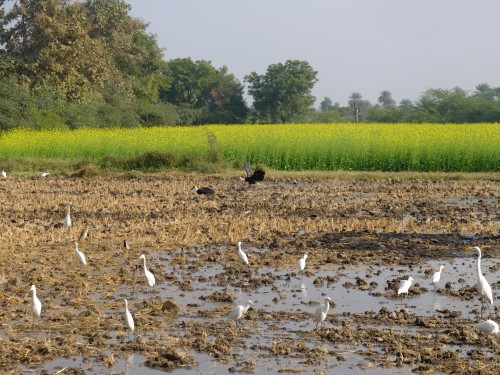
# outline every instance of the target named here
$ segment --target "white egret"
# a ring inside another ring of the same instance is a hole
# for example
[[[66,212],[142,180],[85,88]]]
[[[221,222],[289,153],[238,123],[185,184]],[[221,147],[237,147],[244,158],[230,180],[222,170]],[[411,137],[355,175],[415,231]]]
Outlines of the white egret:
[[[75,242],[75,252],[77,259],[81,264],[85,265],[87,264],[85,254],[79,250],[78,246],[78,242]]]
[[[129,250],[130,248],[129,244],[127,240],[124,240],[123,245],[123,246],[125,250]]]
[[[241,247],[242,242],[240,241],[238,241],[238,255],[243,262],[244,264],[248,265],[249,263],[247,255],[243,251]]]
[[[255,304],[250,300],[248,300],[246,305],[238,305],[234,306],[229,315],[229,319],[234,320],[237,326],[239,326],[239,324],[238,320],[247,312],[250,307],[250,305],[255,306]]]
[[[7,172],[6,174],[5,170],[2,170],[2,177],[5,178],[7,177]]]
[[[41,174],[41,177],[46,177],[51,173],[45,172]]]
[[[413,279],[414,278],[410,276],[407,280],[401,280],[400,283],[399,288],[397,293],[398,295],[406,293],[408,296],[409,289],[412,283]]]
[[[38,298],[36,294],[36,289],[35,285],[32,285],[30,290],[32,295],[32,315],[33,319],[32,324],[33,326],[34,320],[35,318],[39,318],[41,316],[41,312],[42,306],[41,302]]]
[[[155,278],[153,273],[147,269],[146,264],[146,259],[144,254],[143,254],[138,258],[143,260],[143,263],[144,273],[146,277],[148,285],[151,287],[154,287],[155,285]]]
[[[125,323],[128,329],[133,333],[134,333],[135,326],[133,318],[128,308],[128,303],[127,299],[124,299],[125,305],[125,312],[124,317],[125,319]]]
[[[435,289],[437,288],[437,284],[439,283],[441,277],[441,273],[442,271],[445,267],[444,265],[440,265],[439,271],[438,271],[434,273],[432,278],[432,282],[434,285]]]
[[[68,202],[67,208],[67,212],[63,222],[64,228],[66,230],[70,228],[72,224],[71,218],[70,209],[71,204],[69,203]]]
[[[477,273],[478,281],[477,286],[480,296],[484,296],[493,306],[493,298],[492,289],[486,279],[483,275],[481,271],[481,249],[477,246],[471,248],[476,251],[478,255],[477,264]],[[482,316],[483,299],[481,299],[482,306],[481,307],[481,314]]]
[[[299,267],[300,271],[304,271],[306,264],[306,260],[308,256],[307,254],[303,254],[305,255],[301,258],[300,259],[298,265],[299,263]]]
[[[333,302],[331,298],[330,297],[326,297],[323,303],[318,306],[316,310],[314,318],[314,322],[316,322],[316,329],[318,329],[318,325],[322,324],[326,317],[330,307],[330,302]]]
[[[475,325],[476,328],[481,331],[489,335],[500,337],[500,332],[499,325],[494,321],[489,319],[485,321]]]

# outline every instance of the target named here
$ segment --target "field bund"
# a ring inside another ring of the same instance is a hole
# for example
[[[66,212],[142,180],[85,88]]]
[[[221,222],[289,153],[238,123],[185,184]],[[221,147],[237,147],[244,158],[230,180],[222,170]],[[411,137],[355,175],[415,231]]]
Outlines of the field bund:
[[[277,170],[328,170],[476,172],[500,172],[500,124],[366,124],[336,123],[330,124],[218,125],[140,128],[119,128],[35,131],[20,129],[3,133],[0,137],[0,163],[31,159],[87,160],[103,168],[124,170],[131,169],[157,170],[177,168],[184,169],[196,169],[196,163],[190,163],[185,160],[201,160],[206,163],[235,162],[246,160]],[[127,163],[126,161],[152,152],[167,158],[169,162],[161,162],[157,165]]]

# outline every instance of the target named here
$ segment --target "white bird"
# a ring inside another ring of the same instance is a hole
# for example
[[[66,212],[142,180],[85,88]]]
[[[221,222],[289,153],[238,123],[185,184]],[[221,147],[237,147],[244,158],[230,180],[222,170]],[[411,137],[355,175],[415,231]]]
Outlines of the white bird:
[[[78,242],[75,242],[75,252],[77,259],[81,264],[85,265],[87,264],[85,254],[79,250],[78,246]]]
[[[41,316],[41,312],[42,306],[41,302],[38,298],[36,294],[36,289],[35,285],[32,285],[30,290],[32,295],[32,309],[33,323],[35,318],[39,318]]]
[[[330,302],[333,302],[331,298],[330,297],[326,297],[323,304],[321,304],[317,307],[314,318],[314,322],[316,322],[316,328],[317,330],[319,324],[322,324],[326,317],[330,307]]]
[[[244,264],[248,265],[249,263],[247,255],[245,254],[241,248],[242,241],[238,241],[238,255],[243,262]]]
[[[71,204],[69,203],[68,202],[67,209],[67,213],[65,217],[63,222],[64,228],[65,229],[67,230],[72,224],[70,212],[70,208]]]
[[[248,300],[246,305],[238,305],[234,306],[229,315],[229,319],[234,320],[237,326],[239,326],[239,322],[238,321],[248,310],[250,306],[250,305],[255,306],[255,304],[250,300]]]
[[[407,280],[401,280],[400,283],[399,288],[397,293],[398,295],[406,293],[408,296],[409,289],[412,283],[413,279],[414,278],[410,276]]]
[[[432,278],[432,282],[434,285],[435,289],[437,288],[437,284],[439,283],[441,277],[441,273],[442,271],[445,267],[444,265],[440,265],[439,271],[438,271],[434,273]]]
[[[6,174],[5,170],[2,170],[2,174],[3,178],[6,178],[7,176],[7,172]]]
[[[130,248],[129,244],[127,240],[124,240],[123,245],[123,247],[126,249],[124,250],[129,250]]]
[[[305,255],[301,258],[300,259],[298,265],[299,263],[299,267],[300,271],[304,271],[306,264],[307,254],[303,254]]]
[[[144,254],[143,254],[138,258],[143,260],[143,263],[144,273],[147,279],[147,282],[150,287],[154,287],[155,285],[155,278],[153,273],[147,269],[146,264],[146,259]]]
[[[125,305],[125,312],[124,316],[125,320],[125,323],[128,329],[133,333],[134,333],[135,326],[134,321],[132,315],[128,309],[128,304],[127,299],[124,299]]]
[[[499,337],[500,337],[500,332],[499,325],[494,321],[489,319],[485,321],[475,325],[476,328],[481,331],[489,335],[493,335]]]
[[[482,296],[486,297],[486,298],[493,306],[493,298],[492,289],[486,279],[483,275],[481,271],[481,249],[477,246],[471,248],[476,251],[478,255],[477,264],[477,272],[478,282],[477,286],[479,294]],[[483,300],[481,299],[482,304],[483,304]],[[482,307],[481,309],[481,315],[482,313]]]
[[[41,177],[45,177],[49,175],[51,173],[45,172],[41,174]]]

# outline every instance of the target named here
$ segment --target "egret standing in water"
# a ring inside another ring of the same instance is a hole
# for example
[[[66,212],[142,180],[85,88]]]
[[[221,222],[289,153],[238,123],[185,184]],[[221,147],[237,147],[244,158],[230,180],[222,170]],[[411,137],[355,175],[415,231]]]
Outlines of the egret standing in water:
[[[489,335],[500,337],[500,331],[499,326],[495,321],[491,320],[487,320],[485,321],[475,325],[476,328],[481,331]]]
[[[250,305],[255,306],[255,304],[250,300],[248,300],[246,305],[238,305],[234,306],[229,315],[229,319],[234,320],[237,326],[239,326],[239,324],[238,320],[247,312],[250,307]]]
[[[400,281],[400,285],[397,293],[398,295],[403,294],[407,294],[408,296],[409,289],[412,283],[413,279],[414,278],[410,276],[407,280],[402,280]],[[404,296],[401,296],[401,300],[402,298]]]
[[[75,252],[77,259],[81,264],[85,265],[87,264],[85,254],[79,250],[78,246],[78,242],[75,242]]]
[[[302,258],[300,258],[299,263],[298,262],[300,271],[304,271],[306,264],[306,260],[308,256],[307,254],[304,254]]]
[[[434,283],[434,288],[437,289],[437,285],[439,282],[441,277],[441,273],[442,271],[445,267],[444,265],[440,265],[439,271],[438,271],[433,274],[432,281],[433,285]]]
[[[477,264],[477,273],[478,281],[477,286],[481,301],[481,315],[482,317],[482,312],[484,300],[480,297],[485,297],[489,301],[492,306],[493,304],[493,298],[492,289],[486,279],[483,275],[481,271],[481,250],[477,245],[471,249],[475,250],[478,255]]]
[[[240,241],[238,241],[238,255],[245,265],[249,265],[249,263],[247,255],[243,251],[241,247],[242,242]]]
[[[125,323],[130,332],[134,333],[135,327],[134,321],[132,315],[128,309],[128,303],[127,299],[124,299],[125,305],[125,316],[124,314],[125,319]]]
[[[33,318],[32,322],[32,326],[33,326],[35,318],[40,318],[41,314],[42,305],[36,294],[36,289],[35,285],[32,285],[30,290],[32,295],[32,318]]]
[[[155,278],[153,273],[147,269],[146,264],[146,259],[144,254],[143,254],[138,258],[143,260],[143,263],[144,273],[146,277],[148,285],[153,288],[155,285]]]
[[[71,218],[70,209],[71,204],[69,203],[68,202],[67,209],[67,213],[65,217],[63,223],[65,231],[66,230],[70,228],[72,224]]]
[[[321,304],[317,307],[314,318],[314,322],[316,322],[316,329],[318,329],[318,325],[322,325],[324,321],[325,320],[330,307],[330,302],[334,303],[330,297],[326,297],[323,304]]]

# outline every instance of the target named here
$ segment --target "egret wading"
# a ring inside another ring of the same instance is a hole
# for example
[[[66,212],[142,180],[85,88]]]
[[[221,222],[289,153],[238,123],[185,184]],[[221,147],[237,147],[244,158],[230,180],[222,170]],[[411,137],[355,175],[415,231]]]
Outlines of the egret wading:
[[[125,305],[125,312],[124,317],[125,319],[125,323],[127,327],[130,332],[134,333],[135,327],[134,321],[132,315],[129,310],[128,307],[128,303],[127,299],[124,299]]]
[[[153,273],[147,269],[146,263],[146,259],[144,254],[143,254],[138,258],[141,259],[142,259],[143,263],[144,273],[146,277],[148,285],[153,288],[155,285],[155,278]]]
[[[32,310],[32,318],[33,318],[32,322],[32,326],[33,326],[35,318],[40,318],[41,314],[42,305],[40,300],[39,299],[36,294],[36,289],[35,285],[32,285],[30,291],[31,291],[32,301],[32,306],[31,304]]]
[[[478,255],[477,262],[477,278],[478,276],[477,288],[480,295],[481,303],[481,310],[480,314],[482,318],[482,313],[483,305],[484,301],[482,297],[486,298],[489,303],[493,306],[493,298],[492,289],[488,282],[481,272],[481,250],[477,245],[471,249],[475,250]],[[488,310],[489,312],[489,307]]]
[[[244,164],[244,168],[246,172],[247,176],[243,179],[250,184],[255,184],[264,180],[265,173],[262,169],[258,168],[254,171],[252,169],[249,163],[245,162]]]
[[[440,280],[442,271],[445,267],[444,265],[440,265],[439,270],[433,274],[432,281],[433,285],[434,283],[434,288],[437,289],[437,286]]]
[[[397,293],[399,296],[401,293],[401,299],[403,298],[402,294],[404,294],[408,295],[409,291],[409,289],[413,281],[413,277],[410,276],[407,280],[401,280],[400,283]]]
[[[301,257],[298,263],[299,265],[299,269],[300,271],[304,271],[306,264],[306,260],[308,256],[307,254],[304,254],[302,258]]]
[[[75,252],[77,259],[81,264],[86,265],[87,265],[85,254],[81,251],[79,250],[78,246],[78,242],[75,242]]]
[[[245,265],[249,265],[249,261],[247,256],[243,250],[242,250],[241,246],[242,242],[240,241],[238,241],[238,255],[241,260],[242,260]]]
[[[495,336],[500,337],[500,332],[499,325],[494,321],[489,319],[485,321],[475,325],[475,328],[487,334],[487,335],[491,335]]]
[[[254,306],[256,305],[250,300],[248,300],[246,305],[237,305],[233,307],[229,315],[229,320],[234,320],[237,326],[239,326],[239,319],[247,312],[251,305]]]
[[[315,323],[316,321],[316,329],[318,329],[318,325],[322,325],[324,321],[325,320],[330,307],[330,302],[334,303],[330,297],[326,297],[323,303],[318,306],[315,312],[314,321]]]
[[[64,229],[66,230],[70,228],[72,224],[71,217],[70,209],[71,205],[72,204],[68,203],[67,208],[67,212],[63,222]]]

